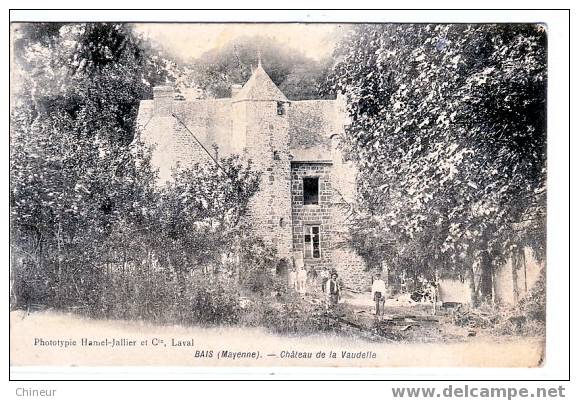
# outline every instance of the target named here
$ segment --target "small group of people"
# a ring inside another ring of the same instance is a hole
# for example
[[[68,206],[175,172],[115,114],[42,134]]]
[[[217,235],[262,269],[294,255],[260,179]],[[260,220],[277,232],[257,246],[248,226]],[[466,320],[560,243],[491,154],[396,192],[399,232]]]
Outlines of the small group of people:
[[[334,268],[330,269],[323,266],[320,272],[321,286],[321,291],[325,294],[326,304],[327,307],[335,307],[339,302],[341,297],[342,285],[337,272]],[[371,294],[373,300],[375,304],[375,314],[377,319],[382,320],[384,316],[384,307],[387,294],[386,284],[382,277],[382,273],[378,272],[373,276]],[[301,294],[305,294],[307,290],[308,273],[303,263],[297,263],[288,272],[289,286]]]
[[[312,266],[308,272],[302,260],[294,260],[293,265],[288,272],[289,286],[301,294],[307,293],[307,284],[313,285],[321,283],[321,291],[324,293],[326,308],[332,308],[340,302],[342,295],[342,283],[335,268],[322,267],[318,274]],[[385,305],[388,294],[387,285],[383,277],[382,272],[378,271],[372,275],[371,297],[375,307],[375,316],[377,320],[382,321],[384,317]],[[438,299],[437,286],[437,282],[428,282],[428,284],[423,284],[423,289],[413,292],[411,297],[415,301],[419,301],[413,297],[420,295],[422,300],[423,298],[427,299],[433,303],[433,313],[436,313],[436,302]]]
[[[293,265],[289,268],[287,274],[289,287],[301,294],[306,294],[308,281],[312,284],[321,281],[321,290],[326,296],[326,302],[328,306],[333,306],[339,303],[341,292],[341,283],[338,278],[338,272],[334,269],[329,269],[326,267],[322,267],[318,280],[318,276],[313,277],[313,276],[310,272],[310,275],[304,265],[301,259],[293,260]]]
[[[322,268],[322,290],[326,297],[328,306],[332,307],[338,304],[341,297],[342,284],[339,278],[337,271],[333,269],[329,272],[327,268]],[[371,295],[375,304],[375,314],[377,319],[382,320],[384,316],[384,309],[387,293],[386,284],[382,277],[381,273],[377,272],[373,277],[371,292]]]
[[[301,294],[306,294],[307,272],[303,264],[289,270],[288,275],[289,286]]]

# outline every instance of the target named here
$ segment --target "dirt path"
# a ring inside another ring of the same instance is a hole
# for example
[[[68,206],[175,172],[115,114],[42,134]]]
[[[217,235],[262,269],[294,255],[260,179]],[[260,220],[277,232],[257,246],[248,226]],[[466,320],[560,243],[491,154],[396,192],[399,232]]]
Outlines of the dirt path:
[[[437,316],[433,315],[433,308],[431,303],[417,303],[401,297],[394,299],[387,299],[384,308],[383,320],[380,326],[380,335],[387,341],[394,341],[398,343],[437,343],[463,342],[468,340],[469,330],[452,324],[449,317],[439,310]],[[341,306],[343,319],[353,323],[358,326],[363,327],[365,331],[376,331],[375,305],[371,298],[370,293],[360,293],[346,292]]]
[[[273,335],[260,329],[232,327],[211,328],[171,326],[161,326],[136,322],[95,320],[84,319],[74,315],[49,312],[41,312],[28,315],[21,311],[11,312],[10,347],[10,358],[12,366],[117,366],[121,365],[222,366],[347,366],[351,367],[452,366],[533,367],[538,364],[543,352],[543,342],[538,339],[516,339],[500,342],[479,338],[460,343],[427,344],[372,343],[331,335],[293,337]],[[229,352],[225,358],[223,351]]]

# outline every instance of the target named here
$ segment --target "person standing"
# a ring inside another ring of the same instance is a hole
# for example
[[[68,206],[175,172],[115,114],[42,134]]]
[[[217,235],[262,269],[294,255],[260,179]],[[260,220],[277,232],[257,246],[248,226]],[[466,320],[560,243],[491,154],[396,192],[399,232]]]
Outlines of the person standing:
[[[296,266],[292,266],[289,271],[288,274],[288,285],[290,289],[297,290],[297,273],[295,267]]]
[[[373,282],[371,292],[372,290],[372,296],[375,303],[375,312],[376,318],[381,321],[383,320],[385,300],[386,296],[386,286],[384,281],[382,278],[380,273],[376,273]]]
[[[306,291],[307,272],[304,265],[303,264],[298,266],[297,273],[297,289],[298,293],[303,294],[307,293],[306,292]]]
[[[321,287],[322,291],[326,290],[324,289],[327,281],[330,279],[330,274],[328,268],[325,266],[323,266],[320,274],[321,282]]]
[[[327,298],[327,302],[330,307],[334,307],[338,304],[340,295],[340,288],[338,280],[338,275],[336,271],[332,271],[330,278],[326,282],[324,286],[324,292]]]

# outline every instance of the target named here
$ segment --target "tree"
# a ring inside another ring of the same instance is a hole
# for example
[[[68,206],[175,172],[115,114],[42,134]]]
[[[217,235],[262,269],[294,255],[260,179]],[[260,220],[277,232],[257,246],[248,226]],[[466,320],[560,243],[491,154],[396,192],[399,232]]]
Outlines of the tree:
[[[356,27],[341,43],[335,55],[339,61],[334,67],[330,82],[333,90],[345,93],[352,122],[347,131],[345,146],[358,164],[361,211],[358,216],[358,225],[374,227],[368,234],[376,237],[387,236],[397,256],[394,260],[411,260],[426,275],[438,272],[473,276],[473,260],[490,259],[491,265],[496,265],[511,255],[513,249],[530,245],[540,258],[544,253],[546,157],[545,101],[546,75],[546,33],[541,25],[410,25],[365,25]],[[404,270],[410,267],[403,261],[396,265]]]
[[[174,271],[183,285],[185,273],[219,265],[222,256],[233,251],[237,238],[241,237],[244,225],[243,217],[247,210],[249,200],[259,189],[259,174],[253,171],[250,164],[243,165],[236,155],[220,160],[219,164],[213,163],[206,165],[195,164],[192,168],[175,170],[172,181],[162,188],[159,194],[158,205],[149,219],[149,224],[157,234],[155,243],[151,245],[166,268]]]
[[[251,37],[240,37],[220,48],[206,52],[193,62],[190,66],[190,82],[202,88],[208,97],[229,97],[231,93],[231,85],[236,84],[244,84],[252,74],[252,67],[256,67],[258,63],[258,53],[260,53],[263,66],[273,81],[289,99],[298,100],[320,98],[319,86],[325,80],[329,64],[328,60],[316,61],[295,50],[287,47],[271,38],[256,36]]]
[[[66,296],[73,295],[83,303],[94,301],[100,264],[106,257],[106,242],[117,225],[138,219],[154,178],[146,162],[146,155],[133,140],[136,115],[139,102],[150,90],[155,81],[162,81],[168,77],[159,62],[146,52],[140,40],[126,24],[23,24],[14,32],[18,50],[15,55],[16,64],[13,72],[16,83],[12,91],[10,167],[12,243],[16,251],[44,281],[37,283],[48,287],[60,306],[66,303]]]
[[[135,120],[140,100],[149,96],[153,85],[181,78],[179,68],[134,34],[130,24],[94,24],[22,25],[16,32],[17,51],[11,120],[11,230],[13,291],[17,305],[26,306],[32,303],[47,304],[58,308],[83,307],[93,315],[112,317],[144,317],[161,318],[167,310],[179,312],[179,322],[193,299],[182,296],[187,285],[188,293],[202,300],[207,288],[197,281],[194,290],[186,279],[195,271],[206,269],[221,270],[223,257],[239,249],[242,256],[250,249],[243,219],[249,199],[258,188],[258,175],[234,156],[205,166],[199,165],[175,171],[173,182],[159,187],[150,163],[150,150],[144,147],[135,131]],[[237,299],[226,299],[226,304],[237,304]]]

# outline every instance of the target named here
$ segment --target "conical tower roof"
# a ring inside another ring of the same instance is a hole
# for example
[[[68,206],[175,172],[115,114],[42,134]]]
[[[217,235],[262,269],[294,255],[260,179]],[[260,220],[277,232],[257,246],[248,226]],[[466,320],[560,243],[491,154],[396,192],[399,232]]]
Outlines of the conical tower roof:
[[[252,75],[239,92],[233,97],[233,101],[253,100],[262,101],[266,100],[271,101],[280,101],[287,102],[288,100],[278,87],[274,83],[262,67],[261,62],[259,62],[258,66],[254,71]]]

